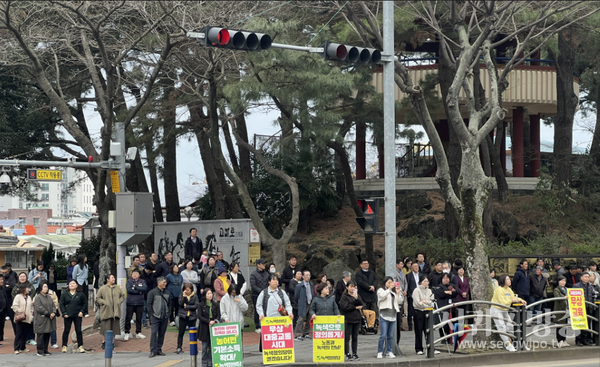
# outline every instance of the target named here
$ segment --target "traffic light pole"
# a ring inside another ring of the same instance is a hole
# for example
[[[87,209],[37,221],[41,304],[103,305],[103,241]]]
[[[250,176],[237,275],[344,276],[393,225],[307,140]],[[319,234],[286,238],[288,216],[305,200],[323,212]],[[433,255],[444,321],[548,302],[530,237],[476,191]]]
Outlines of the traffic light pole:
[[[385,214],[385,275],[395,277],[396,273],[395,263],[396,261],[396,201],[395,168],[395,100],[394,73],[394,8],[393,1],[383,1],[383,49],[382,58],[383,64],[384,134],[384,180]],[[403,355],[396,339],[397,332],[394,330],[394,344],[392,350],[395,355]],[[395,324],[395,328],[401,327],[402,320],[400,317]]]

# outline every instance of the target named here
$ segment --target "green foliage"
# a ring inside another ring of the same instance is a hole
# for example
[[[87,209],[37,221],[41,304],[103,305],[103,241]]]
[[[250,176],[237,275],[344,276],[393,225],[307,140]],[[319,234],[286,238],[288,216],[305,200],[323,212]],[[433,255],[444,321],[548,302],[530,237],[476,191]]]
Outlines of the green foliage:
[[[216,218],[216,217],[209,192],[208,193],[208,189],[204,194],[204,195],[199,198],[194,202],[193,206],[194,214],[201,220],[211,220]]]
[[[537,184],[534,195],[538,198],[538,204],[544,211],[545,215],[544,219],[553,219],[557,217],[565,217],[565,210],[572,204],[577,203],[572,197],[572,192],[568,189],[557,189],[552,186],[553,176],[549,175],[546,168],[542,168],[540,179]]]
[[[396,254],[397,258],[408,256],[415,261],[417,253],[424,253],[426,258],[429,263],[440,260],[452,262],[456,259],[465,259],[466,255],[465,247],[461,239],[450,242],[443,239],[431,237],[427,239],[419,238],[415,236],[410,238],[399,238],[397,241],[397,247]]]
[[[512,255],[516,256],[520,255],[559,254],[561,245],[562,246],[568,245],[569,241],[562,236],[553,234],[548,236],[542,236],[534,240],[528,241],[526,245],[521,241],[511,241],[505,244],[496,244],[488,246],[488,255],[493,256]]]
[[[42,255],[42,260],[45,265],[47,269],[49,265],[54,262],[55,257],[55,253],[52,242],[50,243],[48,247],[43,250]]]
[[[67,272],[66,268],[68,265],[69,260],[63,256],[63,257],[55,262],[55,269],[57,273],[57,280],[60,281],[66,281],[67,277]]]

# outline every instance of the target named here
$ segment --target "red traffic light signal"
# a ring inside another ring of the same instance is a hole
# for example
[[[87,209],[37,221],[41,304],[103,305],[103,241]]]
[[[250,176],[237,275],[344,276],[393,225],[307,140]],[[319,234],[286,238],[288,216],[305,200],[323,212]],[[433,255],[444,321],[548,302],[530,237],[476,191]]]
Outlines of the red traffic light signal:
[[[381,53],[379,50],[346,45],[327,41],[320,46],[324,49],[322,56],[327,60],[339,61],[351,63],[357,63],[368,64],[370,63],[377,64],[381,63]]]
[[[202,42],[205,46],[252,51],[268,50],[271,46],[272,40],[269,35],[260,33],[237,30],[233,30],[217,27],[205,27],[201,32],[203,35]]]
[[[356,218],[356,220],[361,227],[365,233],[377,233],[379,229],[379,201],[375,199],[361,199],[356,201],[359,206],[363,211],[363,217]]]

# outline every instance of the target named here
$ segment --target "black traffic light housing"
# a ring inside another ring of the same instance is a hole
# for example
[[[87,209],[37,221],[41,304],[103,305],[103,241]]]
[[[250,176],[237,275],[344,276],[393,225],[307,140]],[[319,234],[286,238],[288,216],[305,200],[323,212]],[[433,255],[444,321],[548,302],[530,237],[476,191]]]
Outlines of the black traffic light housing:
[[[377,64],[381,63],[381,52],[375,49],[346,45],[328,41],[320,46],[324,49],[322,56],[327,60],[337,61],[351,63],[357,63],[368,64],[370,63]]]
[[[356,218],[356,220],[361,227],[365,233],[369,233],[376,234],[379,230],[379,201],[376,199],[361,199],[356,201],[363,211],[363,217]]]
[[[200,31],[204,34],[202,42],[205,46],[229,49],[234,49],[252,51],[268,50],[271,46],[272,40],[269,35],[260,33],[238,30],[233,30],[219,27],[207,26]]]

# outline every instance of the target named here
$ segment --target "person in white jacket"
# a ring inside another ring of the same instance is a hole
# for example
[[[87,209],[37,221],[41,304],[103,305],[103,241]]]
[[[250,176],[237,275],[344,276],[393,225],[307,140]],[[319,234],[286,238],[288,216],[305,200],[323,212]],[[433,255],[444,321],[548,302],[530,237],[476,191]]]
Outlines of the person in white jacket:
[[[248,305],[246,301],[243,296],[237,294],[236,287],[230,286],[229,287],[226,294],[221,298],[220,305],[221,318],[225,320],[225,322],[236,322],[240,323],[241,330],[244,324],[244,319],[243,312],[248,311]]]
[[[396,358],[392,351],[394,340],[393,336],[397,315],[400,311],[400,306],[403,302],[404,298],[402,294],[401,287],[396,287],[393,278],[388,276],[382,281],[381,286],[377,291],[380,320],[381,333],[379,339],[378,345],[377,358],[383,358],[383,349],[384,343],[387,339],[386,352],[386,358]]]

